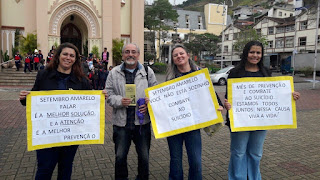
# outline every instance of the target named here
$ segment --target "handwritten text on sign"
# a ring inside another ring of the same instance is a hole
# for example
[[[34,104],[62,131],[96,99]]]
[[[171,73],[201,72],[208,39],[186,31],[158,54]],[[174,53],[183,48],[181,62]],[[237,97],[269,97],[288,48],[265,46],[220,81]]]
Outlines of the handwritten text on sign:
[[[30,115],[32,126],[32,146],[60,143],[69,142],[97,140],[99,141],[101,132],[100,133],[101,117],[101,94],[52,94],[54,95],[31,96],[31,111]]]
[[[230,81],[232,89],[232,116],[231,123],[232,130],[239,128],[253,127],[257,127],[256,131],[260,129],[266,129],[262,127],[282,125],[293,125],[293,109],[295,110],[292,103],[292,84],[290,80],[266,81],[260,81],[264,78],[260,78],[255,81],[238,82],[234,82]],[[241,78],[244,79],[255,79],[253,78]],[[267,78],[263,80],[267,80]]]
[[[152,109],[151,118],[154,128],[156,128],[155,135],[160,134],[168,134],[158,137],[163,137],[188,131],[201,128],[202,127],[196,127],[200,124],[217,119],[218,117],[216,110],[218,106],[215,94],[208,74],[207,75],[204,70],[198,72],[194,75],[187,76],[164,83],[157,86],[147,92],[150,100],[150,104]],[[212,122],[208,125],[214,124],[218,122]],[[186,128],[191,127],[193,128]]]

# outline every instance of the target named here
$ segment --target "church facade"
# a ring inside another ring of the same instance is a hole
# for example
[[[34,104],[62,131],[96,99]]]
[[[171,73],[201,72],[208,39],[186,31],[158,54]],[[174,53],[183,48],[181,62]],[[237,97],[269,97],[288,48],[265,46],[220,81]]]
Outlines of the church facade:
[[[38,49],[41,49],[45,57],[53,45],[58,45],[64,42],[70,42],[77,46],[80,52],[83,53],[86,46],[90,54],[92,47],[97,46],[101,53],[106,46],[110,54],[112,60],[112,39],[123,39],[126,43],[131,42],[136,43],[139,47],[143,47],[144,43],[144,1],[124,0],[13,0],[9,1],[5,0],[0,0],[0,48],[4,53],[6,50],[11,58],[13,56],[11,51],[14,46],[15,33],[17,29],[25,36],[29,33],[37,34]],[[141,56],[140,61],[143,61],[143,56]]]

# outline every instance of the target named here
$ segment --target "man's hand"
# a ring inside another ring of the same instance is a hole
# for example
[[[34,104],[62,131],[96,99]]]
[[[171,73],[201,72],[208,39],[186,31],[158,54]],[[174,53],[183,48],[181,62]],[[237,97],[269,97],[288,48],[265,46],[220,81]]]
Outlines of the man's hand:
[[[126,97],[122,98],[121,102],[124,107],[128,107],[131,102],[131,99],[129,98],[124,98]]]
[[[147,106],[148,105],[144,104],[140,106],[139,105],[139,110],[142,114],[146,115],[145,114],[147,111]]]

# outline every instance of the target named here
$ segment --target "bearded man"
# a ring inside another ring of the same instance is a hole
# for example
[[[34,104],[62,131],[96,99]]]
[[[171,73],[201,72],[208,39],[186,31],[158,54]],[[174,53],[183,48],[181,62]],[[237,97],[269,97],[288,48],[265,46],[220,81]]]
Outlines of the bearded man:
[[[106,89],[109,96],[107,102],[113,109],[112,117],[113,129],[113,141],[115,145],[115,180],[128,179],[127,157],[132,140],[135,145],[138,158],[138,174],[136,179],[144,180],[149,178],[149,152],[151,139],[150,118],[147,109],[148,100],[145,95],[145,89],[152,86],[156,85],[157,81],[154,73],[152,69],[148,67],[145,67],[139,63],[140,52],[139,47],[135,44],[131,43],[123,46],[122,51],[122,57],[123,63],[113,68],[109,73],[106,83]],[[131,104],[138,104],[131,99],[126,97],[126,89],[125,91],[126,84],[135,84],[135,100],[142,98],[145,100],[145,104],[139,105],[141,106]],[[137,110],[144,114],[144,118],[141,122],[136,114]]]

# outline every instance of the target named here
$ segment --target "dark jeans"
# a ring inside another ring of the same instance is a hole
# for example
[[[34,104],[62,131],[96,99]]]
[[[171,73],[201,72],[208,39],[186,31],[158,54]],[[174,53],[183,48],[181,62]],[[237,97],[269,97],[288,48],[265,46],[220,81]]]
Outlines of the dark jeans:
[[[20,65],[20,61],[15,61],[15,63],[17,71],[19,71]]]
[[[201,138],[200,130],[193,130],[193,131],[182,133],[177,135],[171,136],[167,138],[168,143],[170,152],[170,165],[169,180],[183,180],[183,167],[182,163],[183,151],[183,141],[185,144],[188,157],[189,167],[188,179],[191,180],[201,180],[202,178],[201,152],[202,151]]]
[[[34,70],[38,71],[38,65],[39,63],[34,62]]]
[[[140,131],[140,126],[135,126],[135,130],[131,130],[125,127],[113,126],[113,140],[115,144],[115,153],[116,157],[115,168],[115,179],[118,180],[123,179],[127,179],[128,176],[127,159],[128,152],[131,144],[131,140],[134,142],[138,156],[138,172],[137,179],[143,180],[148,179],[149,175],[149,154],[151,138],[151,134],[150,123],[141,126],[141,134]]]
[[[30,72],[31,72],[30,65],[30,63],[25,63],[24,70],[25,73],[27,68],[29,71]]]
[[[44,180],[51,179],[52,175],[53,172],[57,163],[58,163],[58,180],[70,180],[71,178],[72,170],[72,166],[75,155],[78,148],[78,145],[74,145],[72,146],[54,147],[45,149],[37,150],[37,155],[38,167],[35,179],[38,180]]]

